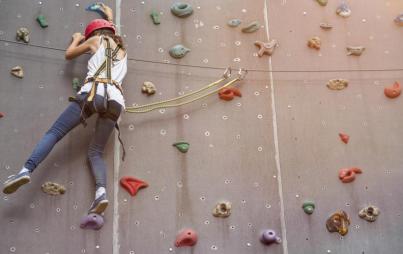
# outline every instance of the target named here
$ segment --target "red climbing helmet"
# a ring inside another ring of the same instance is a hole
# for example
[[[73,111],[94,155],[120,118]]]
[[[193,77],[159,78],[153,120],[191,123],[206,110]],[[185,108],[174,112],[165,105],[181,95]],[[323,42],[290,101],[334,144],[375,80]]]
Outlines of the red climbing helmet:
[[[87,40],[91,34],[93,32],[96,30],[105,28],[108,29],[112,30],[114,33],[116,32],[114,27],[112,23],[106,20],[102,19],[95,19],[88,24],[85,30],[85,39]]]

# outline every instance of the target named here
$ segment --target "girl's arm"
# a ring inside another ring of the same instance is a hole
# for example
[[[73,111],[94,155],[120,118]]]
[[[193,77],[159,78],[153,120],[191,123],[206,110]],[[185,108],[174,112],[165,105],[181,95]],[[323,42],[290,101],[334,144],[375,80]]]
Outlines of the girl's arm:
[[[90,52],[96,52],[97,48],[97,43],[99,40],[98,36],[91,37],[91,38],[81,43],[85,38],[81,33],[76,33],[71,37],[73,37],[72,41],[70,45],[67,49],[65,55],[65,59],[67,60],[71,60],[85,53]]]

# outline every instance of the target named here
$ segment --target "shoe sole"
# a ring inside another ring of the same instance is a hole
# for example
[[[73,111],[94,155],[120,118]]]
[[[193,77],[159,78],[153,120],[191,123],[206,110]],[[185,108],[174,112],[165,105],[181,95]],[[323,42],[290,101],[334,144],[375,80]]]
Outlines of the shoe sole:
[[[108,200],[103,200],[98,203],[96,207],[91,210],[90,209],[90,213],[102,214],[106,209],[108,205]]]
[[[3,193],[5,194],[9,194],[13,193],[18,190],[19,187],[25,184],[30,182],[30,178],[29,176],[25,176],[20,178],[5,184],[4,188],[3,189]]]

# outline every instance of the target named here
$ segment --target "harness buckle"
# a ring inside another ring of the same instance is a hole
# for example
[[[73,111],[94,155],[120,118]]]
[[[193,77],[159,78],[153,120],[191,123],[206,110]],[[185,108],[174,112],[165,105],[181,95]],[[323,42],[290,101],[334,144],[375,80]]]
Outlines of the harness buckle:
[[[226,69],[223,74],[223,78],[225,78],[226,79],[231,77],[232,70],[231,67],[230,67],[226,68]]]
[[[239,80],[243,80],[247,75],[248,74],[248,70],[246,69],[240,68],[238,74],[238,78]]]

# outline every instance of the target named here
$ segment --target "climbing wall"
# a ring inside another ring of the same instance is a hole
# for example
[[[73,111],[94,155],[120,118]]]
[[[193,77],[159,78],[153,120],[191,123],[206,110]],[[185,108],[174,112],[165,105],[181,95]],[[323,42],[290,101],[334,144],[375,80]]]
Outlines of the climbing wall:
[[[220,100],[216,94],[183,107],[161,109],[145,114],[124,114],[121,120],[121,129],[127,152],[125,162],[119,161],[121,153],[115,137],[111,138],[105,153],[108,169],[108,198],[111,202],[105,214],[105,224],[100,231],[83,230],[79,228],[80,217],[86,213],[93,197],[93,183],[86,158],[86,152],[96,119],[91,119],[87,128],[78,127],[61,141],[33,175],[33,182],[12,195],[0,195],[0,222],[6,235],[0,239],[0,253],[121,253],[138,254],[171,253],[399,253],[403,246],[399,240],[403,234],[401,219],[403,174],[401,170],[402,100],[385,98],[383,89],[397,81],[402,82],[402,28],[395,25],[392,20],[403,10],[403,2],[395,0],[370,2],[361,0],[347,2],[352,10],[351,17],[341,18],[334,13],[340,1],[330,1],[324,8],[315,1],[258,0],[254,1],[222,0],[188,1],[194,8],[193,16],[181,19],[169,13],[173,1],[118,1],[105,1],[115,10],[117,23],[128,49],[128,74],[124,83],[126,106],[141,105],[187,94],[219,79],[226,67],[249,69],[246,79],[236,84],[243,96],[228,102]],[[0,121],[0,178],[4,180],[19,169],[40,138],[68,103],[67,99],[72,93],[71,82],[74,77],[84,77],[88,55],[66,63],[62,49],[66,48],[73,32],[82,31],[87,23],[98,15],[83,10],[91,1],[44,1],[0,0],[0,111],[6,114]],[[347,236],[327,232],[325,224],[328,216],[338,210],[343,210],[350,214],[351,224]],[[193,247],[175,248],[174,243],[177,232],[190,227],[198,233],[198,243]],[[132,197],[117,182],[126,175],[146,181],[150,185]],[[279,44],[272,57],[257,57],[256,40],[267,42],[269,38],[278,40]],[[359,218],[357,211],[369,204],[379,206],[381,214],[376,222],[370,223]],[[338,178],[338,169],[359,166],[363,171],[353,183],[343,184]],[[52,181],[65,185],[68,191],[62,196],[49,196],[41,192],[41,184]],[[282,239],[282,243],[265,246],[258,240],[263,229],[274,229]],[[232,215],[227,218],[212,217],[212,211],[219,200],[232,202]],[[32,31],[29,45],[15,44],[15,30],[24,25]],[[170,58],[168,50],[178,43],[192,49],[182,60]],[[350,80],[348,87],[340,92],[326,88],[328,80],[338,78]],[[143,81],[151,81],[157,86],[157,93],[149,97],[140,92]],[[346,56],[346,46],[366,46],[363,56]],[[259,31],[249,34],[242,33],[241,28],[254,20],[261,24]],[[305,214],[301,207],[306,199],[315,200],[316,208],[312,215]],[[306,47],[308,39],[319,36],[323,44],[320,51]],[[25,73],[24,79],[17,79],[8,73],[16,65],[23,66]],[[171,145],[178,141],[190,142],[190,150],[184,154]],[[49,22],[49,28],[41,29],[34,19],[43,13]],[[154,25],[149,15],[153,9],[160,14],[161,25]],[[241,26],[236,28],[227,27],[228,20],[235,18],[242,20]],[[340,141],[339,132],[350,134],[350,141],[347,145]],[[321,22],[333,24],[333,29],[326,31],[318,27]]]

